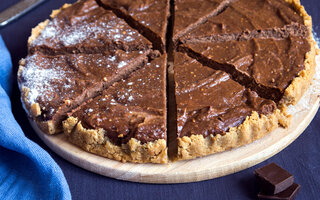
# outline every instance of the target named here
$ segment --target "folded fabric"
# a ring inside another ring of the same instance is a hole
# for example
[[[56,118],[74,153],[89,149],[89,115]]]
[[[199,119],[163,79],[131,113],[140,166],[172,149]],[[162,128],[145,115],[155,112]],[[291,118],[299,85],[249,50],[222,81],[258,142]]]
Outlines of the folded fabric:
[[[11,199],[46,199],[50,200],[71,199],[71,196],[67,182],[60,168],[45,150],[27,138],[25,136],[22,130],[12,114],[10,100],[7,94],[10,90],[10,81],[9,81],[12,65],[10,55],[6,48],[1,36],[0,37],[0,114],[0,200]]]
[[[0,37],[0,84],[7,93],[8,94],[10,94],[11,84],[11,75],[12,67],[11,58],[10,54],[5,45],[2,39],[1,34]]]

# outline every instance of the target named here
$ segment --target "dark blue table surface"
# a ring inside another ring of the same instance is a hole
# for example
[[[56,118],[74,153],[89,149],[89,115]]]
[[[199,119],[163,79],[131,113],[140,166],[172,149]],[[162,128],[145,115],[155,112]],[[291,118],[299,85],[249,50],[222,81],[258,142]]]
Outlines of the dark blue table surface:
[[[255,181],[253,173],[254,169],[271,162],[275,162],[295,175],[295,181],[302,186],[301,190],[296,199],[320,199],[320,137],[319,133],[320,123],[320,114],[319,112],[310,125],[300,137],[288,147],[276,155],[264,162],[258,165],[237,173],[216,179],[195,183],[164,185],[144,184],[121,181],[106,177],[87,171],[72,164],[60,157],[48,148],[37,136],[29,124],[26,116],[20,102],[20,97],[15,75],[17,71],[19,60],[27,55],[27,40],[31,32],[31,29],[50,15],[52,9],[57,9],[66,2],[74,2],[74,0],[49,0],[44,3],[21,18],[1,29],[0,33],[3,37],[11,53],[14,67],[13,82],[13,92],[11,96],[14,115],[27,136],[49,152],[62,169],[69,184],[73,199],[182,199],[256,199],[258,188]],[[302,2],[308,12],[313,18],[314,30],[320,36],[320,0],[302,0]],[[19,1],[17,0],[0,0],[0,11]]]

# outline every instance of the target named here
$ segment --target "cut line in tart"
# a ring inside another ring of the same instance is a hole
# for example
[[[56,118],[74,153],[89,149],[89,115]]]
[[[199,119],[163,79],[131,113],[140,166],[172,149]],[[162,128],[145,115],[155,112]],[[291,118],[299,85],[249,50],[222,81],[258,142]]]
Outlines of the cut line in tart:
[[[304,21],[303,20],[296,11],[293,6],[288,6],[285,1],[271,0],[264,1],[258,0],[238,0],[231,4],[220,14],[216,16],[210,17],[205,22],[200,25],[195,29],[187,33],[183,38],[199,38],[208,36],[221,35],[236,34],[244,32],[250,32],[256,30],[260,30],[271,29],[275,30],[287,26],[285,25],[296,24],[298,29],[301,28],[298,26],[303,26]]]
[[[103,9],[95,1],[92,0],[88,1],[79,1],[72,5],[65,4],[60,10],[53,12],[51,20],[47,20],[34,29],[32,35],[29,40],[29,51],[31,52],[41,51],[47,54],[81,53],[99,53],[105,51],[113,51],[119,49],[126,51],[132,51],[147,50],[152,47],[152,43],[143,36],[136,30],[130,27],[124,20],[117,17],[112,11]]]
[[[18,75],[23,104],[29,116],[43,132],[50,134],[64,133],[70,142],[92,153],[123,162],[149,163],[168,163],[169,161],[191,159],[227,150],[248,144],[262,137],[279,127],[287,128],[290,123],[290,117],[286,112],[286,107],[297,103],[311,83],[315,68],[316,44],[312,37],[312,22],[299,0],[141,0],[137,1],[127,0],[80,0],[73,4],[67,4],[52,13],[51,19],[41,23],[33,30],[28,42],[29,53],[27,57],[21,60]],[[172,155],[168,158],[169,150],[174,150]]]
[[[25,107],[30,111],[30,115],[35,119],[42,130],[50,134],[61,132],[61,122],[65,117],[67,112],[71,109],[76,107],[85,101],[99,94],[105,88],[127,76],[131,72],[141,67],[148,59],[149,51],[141,52],[124,52],[119,50],[115,52],[108,52],[97,54],[73,54],[50,56],[38,52],[28,57],[20,62],[18,77]]]
[[[102,92],[99,96],[88,101],[69,114],[68,119],[63,122],[65,132],[71,142],[78,145],[88,151],[113,159],[122,161],[164,163],[168,162],[166,139],[167,141],[166,126],[166,54],[146,64],[140,69],[135,71],[126,79],[115,83],[110,87]]]
[[[154,48],[162,52],[166,52],[166,38],[168,23],[168,19],[170,16],[170,0],[152,0],[154,1],[146,0],[138,0],[134,1],[120,0],[98,0],[96,1],[106,9],[111,10],[118,16],[126,21],[128,24],[136,29],[152,42],[154,46]]]
[[[292,81],[304,67],[304,62],[305,54],[310,51],[310,46],[307,40],[300,36],[290,36],[286,38],[255,38],[246,40],[221,42],[206,42],[208,43],[200,42],[182,44],[180,48],[189,53],[192,57],[196,58],[212,68],[224,70],[233,76],[233,78],[242,84],[258,92],[260,96],[274,100],[279,103],[283,95],[284,91]]]
[[[176,43],[179,39],[179,38],[183,36],[189,32],[195,29],[200,25],[204,23],[211,17],[216,16],[223,12],[229,5],[237,0],[179,0],[175,0],[174,3],[174,14],[175,24],[173,28],[173,41]]]
[[[177,116],[178,157],[178,159],[187,159],[222,151],[246,144],[262,137],[267,133],[280,126],[287,127],[287,117],[285,113],[277,109],[274,101],[265,99],[260,97],[254,92],[233,81],[227,73],[201,65],[197,60],[193,59],[182,53],[176,53],[175,57],[174,70],[176,90]]]

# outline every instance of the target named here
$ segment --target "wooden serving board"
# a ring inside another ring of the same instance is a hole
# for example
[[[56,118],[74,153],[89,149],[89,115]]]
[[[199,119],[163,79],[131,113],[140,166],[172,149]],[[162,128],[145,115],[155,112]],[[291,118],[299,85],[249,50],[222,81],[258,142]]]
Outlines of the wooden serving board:
[[[112,160],[89,153],[67,142],[63,134],[51,136],[45,134],[38,129],[34,122],[30,122],[39,136],[52,150],[65,159],[76,165],[93,172],[106,176],[118,179],[136,182],[155,183],[176,183],[193,182],[211,179],[234,173],[243,170],[259,163],[269,158],[279,152],[293,142],[305,130],[316,114],[320,104],[319,91],[320,93],[320,84],[319,75],[316,75],[312,85],[301,100],[296,106],[289,108],[289,112],[293,114],[291,126],[287,129],[279,128],[275,130],[263,138],[247,145],[224,152],[188,161],[180,161],[167,164],[146,164],[124,163]],[[320,66],[318,66],[316,71],[320,71]],[[318,61],[320,60],[318,55]]]

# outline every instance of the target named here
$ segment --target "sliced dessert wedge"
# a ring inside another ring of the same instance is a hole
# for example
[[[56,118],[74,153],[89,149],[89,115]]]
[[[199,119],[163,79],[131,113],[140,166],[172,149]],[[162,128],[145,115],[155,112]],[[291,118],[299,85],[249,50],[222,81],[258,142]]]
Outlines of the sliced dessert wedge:
[[[76,54],[68,55],[48,56],[38,52],[30,56],[25,59],[21,60],[18,75],[19,86],[22,92],[22,100],[27,111],[36,121],[41,129],[47,133],[52,134],[62,131],[61,121],[66,118],[66,113],[86,100],[97,95],[100,91],[126,76],[143,65],[148,59],[149,51],[141,52],[132,52],[130,53],[119,50],[115,52],[109,52],[98,54]]]
[[[80,53],[99,53],[108,50],[113,50],[120,49],[125,51],[144,50],[152,48],[152,43],[149,41],[136,30],[132,28],[123,20],[119,18],[111,11],[105,10],[97,4],[95,0],[81,0],[76,3],[71,5],[66,5],[52,14],[52,19],[41,23],[37,27],[33,29],[31,37],[29,39],[29,48],[30,52],[41,51],[47,54]]]
[[[129,77],[118,82],[109,88],[103,91],[101,95],[90,100],[69,114],[69,118],[63,122],[64,131],[68,138],[71,142],[90,152],[113,159],[125,162],[128,161],[142,163],[150,162],[155,163],[166,163],[168,160],[167,152],[166,117],[166,54],[146,64],[143,68],[132,73]]]
[[[98,0],[103,7],[107,9],[112,9],[116,14],[127,22],[133,27],[138,30],[143,35],[154,43],[154,48],[162,52],[165,52],[166,36],[167,31],[168,19],[170,15],[170,0]]]
[[[254,92],[242,86],[238,83],[232,80],[228,74],[219,70],[215,70],[204,65],[182,53],[175,53],[174,74],[176,89],[177,119],[178,155],[178,159],[189,159],[227,150],[239,146],[250,143],[262,137],[280,125],[287,126],[287,117],[284,112],[280,111],[277,107],[275,102],[260,97]]]
[[[230,4],[236,0],[180,0],[176,0],[175,3],[174,16],[173,39],[174,42],[177,42],[179,38],[194,29],[198,26],[206,21],[210,17],[215,16],[219,14]]]
[[[208,18],[206,22],[200,25],[195,29],[185,35],[183,39],[192,38],[200,38],[205,37],[209,38],[216,35],[224,36],[225,40],[235,39],[233,34],[237,34],[245,32],[249,33],[252,31],[261,31],[267,29],[271,29],[275,31],[280,28],[290,25],[295,29],[301,29],[305,31],[307,29],[304,25],[304,19],[297,11],[292,3],[288,3],[284,1],[274,0],[239,0],[229,5],[229,6],[219,15]]]
[[[304,37],[289,36],[288,38],[276,39],[272,38],[264,39],[254,39],[237,41],[217,42],[194,42],[183,44],[180,48],[181,50],[189,53],[192,57],[196,58],[207,65],[215,69],[223,70],[231,74],[234,79],[255,91],[262,97],[271,99],[277,102],[281,100],[286,89],[299,74],[305,69],[305,59],[307,54],[310,50],[310,45],[309,40]],[[314,65],[312,69],[308,70],[308,73],[313,74],[314,72]],[[293,98],[299,99],[301,95],[295,95]],[[309,81],[305,81],[305,84],[309,84]],[[307,77],[311,79],[312,75]],[[297,92],[301,94],[301,90]]]

